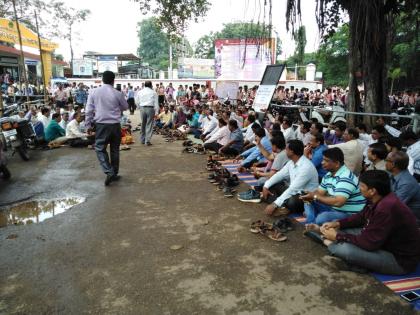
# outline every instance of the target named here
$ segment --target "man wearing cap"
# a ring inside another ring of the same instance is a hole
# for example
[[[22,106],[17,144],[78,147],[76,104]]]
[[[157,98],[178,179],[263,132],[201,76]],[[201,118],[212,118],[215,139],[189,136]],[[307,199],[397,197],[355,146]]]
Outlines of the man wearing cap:
[[[119,150],[121,139],[121,129],[120,125],[121,113],[128,109],[128,104],[123,94],[113,87],[115,78],[115,74],[110,71],[104,71],[102,79],[104,85],[93,90],[89,95],[86,108],[86,127],[89,131],[93,131],[93,124],[95,124],[95,148],[99,162],[106,176],[105,183],[106,187],[113,181],[119,180],[120,176],[118,175],[119,169]],[[108,143],[110,146],[110,157],[108,156],[107,149]]]

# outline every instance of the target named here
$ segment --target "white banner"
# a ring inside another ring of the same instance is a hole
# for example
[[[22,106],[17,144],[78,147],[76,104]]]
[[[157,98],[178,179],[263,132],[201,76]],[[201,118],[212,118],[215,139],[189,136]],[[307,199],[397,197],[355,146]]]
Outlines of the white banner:
[[[276,87],[276,85],[260,85],[257,91],[253,106],[254,110],[258,112],[262,112],[266,110],[268,107],[272,99],[274,91],[275,91]]]
[[[115,73],[118,73],[118,61],[110,60],[98,60],[98,72],[101,73],[105,72],[106,71],[111,71]]]
[[[92,76],[93,74],[93,67],[92,62],[91,60],[79,59],[74,59],[73,62],[73,75],[80,76]]]
[[[215,91],[216,95],[220,98],[224,98],[236,99],[239,86],[239,82],[225,81],[217,81],[216,83],[216,87]]]

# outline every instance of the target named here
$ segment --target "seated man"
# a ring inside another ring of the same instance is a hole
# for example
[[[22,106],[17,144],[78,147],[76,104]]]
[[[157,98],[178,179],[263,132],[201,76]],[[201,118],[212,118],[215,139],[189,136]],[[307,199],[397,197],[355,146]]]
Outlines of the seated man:
[[[388,151],[386,145],[382,143],[373,143],[368,146],[367,156],[368,158],[371,163],[367,168],[366,170],[386,170],[385,160],[388,154]]]
[[[83,133],[80,128],[80,123],[84,120],[85,116],[80,113],[76,113],[73,120],[67,125],[66,132],[66,138],[67,138],[70,145],[70,146],[75,147],[83,147],[94,144],[95,138],[94,134],[91,134]]]
[[[363,163],[363,145],[358,141],[359,135],[358,131],[353,128],[347,128],[343,134],[343,138],[344,142],[334,145],[329,145],[328,148],[335,148],[333,147],[339,148],[343,151],[344,157],[344,163],[351,171],[357,175],[361,174]]]
[[[234,160],[242,160],[240,165],[238,168],[238,172],[244,172],[246,169],[251,167],[255,163],[265,161],[265,159],[258,147],[253,147],[238,155]],[[262,127],[255,130],[255,138],[260,137],[262,146],[269,152],[272,152],[271,142],[265,131]]]
[[[263,191],[263,198],[266,200],[271,200],[267,197],[275,195],[275,201],[266,207],[265,212],[268,215],[273,215],[276,210],[284,214],[290,212],[299,212],[303,211],[303,204],[299,198],[299,195],[306,191],[310,191],[314,189],[318,186],[318,174],[312,162],[305,157],[303,153],[304,149],[303,143],[299,140],[290,140],[286,147],[286,155],[290,160],[280,171],[275,174],[264,184]],[[288,187],[284,183],[285,179],[290,183]]]
[[[230,132],[228,127],[226,121],[221,118],[219,118],[218,122],[219,126],[219,129],[210,137],[204,142],[204,149],[219,152],[220,149],[229,142],[230,136]]]
[[[169,110],[169,108],[166,104],[164,107],[164,111],[159,114],[158,115],[158,120],[156,120],[156,126],[159,128],[171,128],[172,126],[172,114]]]
[[[304,153],[307,158],[310,159],[316,168],[318,173],[319,182],[321,182],[323,177],[324,177],[327,172],[323,167],[322,164],[323,156],[323,152],[328,148],[324,143],[324,136],[320,133],[316,133],[318,134],[312,135],[309,144],[305,148]]]
[[[309,203],[305,203],[305,214],[307,223],[315,223],[320,225],[326,222],[332,221],[348,217],[362,210],[365,204],[365,200],[359,190],[357,177],[344,165],[344,156],[342,151],[338,148],[332,148],[324,151],[322,164],[324,169],[329,172],[323,178],[321,183],[317,190],[310,192],[300,197],[302,200]]]
[[[296,129],[295,134],[295,138],[302,141],[304,145],[305,146],[306,146],[310,143],[311,139],[311,135],[310,131],[311,127],[312,124],[308,121],[304,121],[306,122],[302,122],[300,126]]]
[[[68,140],[65,136],[65,129],[61,128],[59,124],[61,120],[61,115],[57,113],[52,114],[52,119],[51,121],[45,130],[45,136],[44,134],[45,139],[50,145],[54,146],[58,146],[66,142]]]
[[[343,134],[346,129],[346,123],[345,123],[341,121],[336,121],[333,125],[329,125],[327,130],[324,135],[326,144],[329,145],[333,145],[341,143],[344,143]],[[331,133],[332,129],[334,129],[334,133]]]
[[[204,109],[202,113],[201,121],[200,119],[199,122],[201,122],[201,131],[202,133],[200,137],[203,141],[206,137],[212,133],[214,129],[218,127],[218,122],[217,118],[213,116],[213,110],[209,109]]]
[[[286,146],[285,141],[282,135],[279,135],[271,138],[272,149],[272,153],[266,151],[262,145],[258,137],[257,146],[260,150],[264,156],[269,162],[264,171],[260,171],[255,168],[252,173],[258,180],[258,184],[254,188],[244,192],[238,194],[238,200],[243,202],[247,202],[258,203],[261,201],[260,194],[264,185],[266,181],[270,178],[285,166],[289,160],[287,156],[285,148]]]
[[[244,141],[245,139],[244,146],[244,150],[246,150],[250,148],[255,146],[254,142],[255,138],[255,134],[254,132],[257,128],[261,126],[258,120],[256,120],[255,114],[250,114],[247,119],[248,123],[248,126],[242,129],[242,132],[244,132]]]
[[[389,153],[386,159],[386,167],[387,171],[391,173],[391,188],[393,192],[397,195],[399,199],[409,207],[413,212],[417,219],[418,224],[420,224],[420,186],[417,182],[415,178],[408,172],[409,159],[408,155],[404,152],[398,151],[400,152],[393,152]]]
[[[176,109],[176,113],[174,122],[175,126],[173,127],[178,128],[182,126],[182,125],[186,124],[187,120],[187,118],[184,112],[182,107],[180,106],[179,105]]]
[[[391,192],[390,178],[385,171],[374,170],[363,173],[360,177],[360,189],[363,195],[369,201],[361,212],[335,222],[326,222],[321,228],[313,226],[323,234],[330,254],[343,260],[348,265],[379,273],[397,275],[404,274],[414,271],[420,261],[420,231],[416,225],[414,215],[406,205],[401,202],[395,194]]]
[[[228,129],[229,127],[230,133],[229,142],[224,145],[219,150],[219,154],[222,154],[236,156],[240,153],[243,147],[244,142],[243,135],[241,130],[238,126],[238,124],[236,120],[229,120]]]

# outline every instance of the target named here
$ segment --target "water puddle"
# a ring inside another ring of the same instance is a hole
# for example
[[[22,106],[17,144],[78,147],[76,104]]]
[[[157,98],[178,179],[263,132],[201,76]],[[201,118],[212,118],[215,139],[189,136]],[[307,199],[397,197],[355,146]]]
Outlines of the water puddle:
[[[43,221],[68,210],[74,206],[79,204],[85,201],[85,198],[79,197],[70,197],[72,198],[41,200],[34,200],[15,204],[0,210],[0,228],[11,225],[24,225],[42,222]]]

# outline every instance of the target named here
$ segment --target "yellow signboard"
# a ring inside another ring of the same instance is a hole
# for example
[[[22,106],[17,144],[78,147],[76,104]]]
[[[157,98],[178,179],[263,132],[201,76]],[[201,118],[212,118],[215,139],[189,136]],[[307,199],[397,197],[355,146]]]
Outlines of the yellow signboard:
[[[6,19],[0,17],[0,41],[2,41],[15,44],[19,44],[19,40],[18,33],[16,25],[16,22]],[[38,39],[37,34],[22,24],[20,22],[20,28],[22,40],[22,45],[35,48],[39,48],[38,43]],[[49,41],[41,38],[41,50],[46,51],[52,51],[58,48],[58,44]]]

